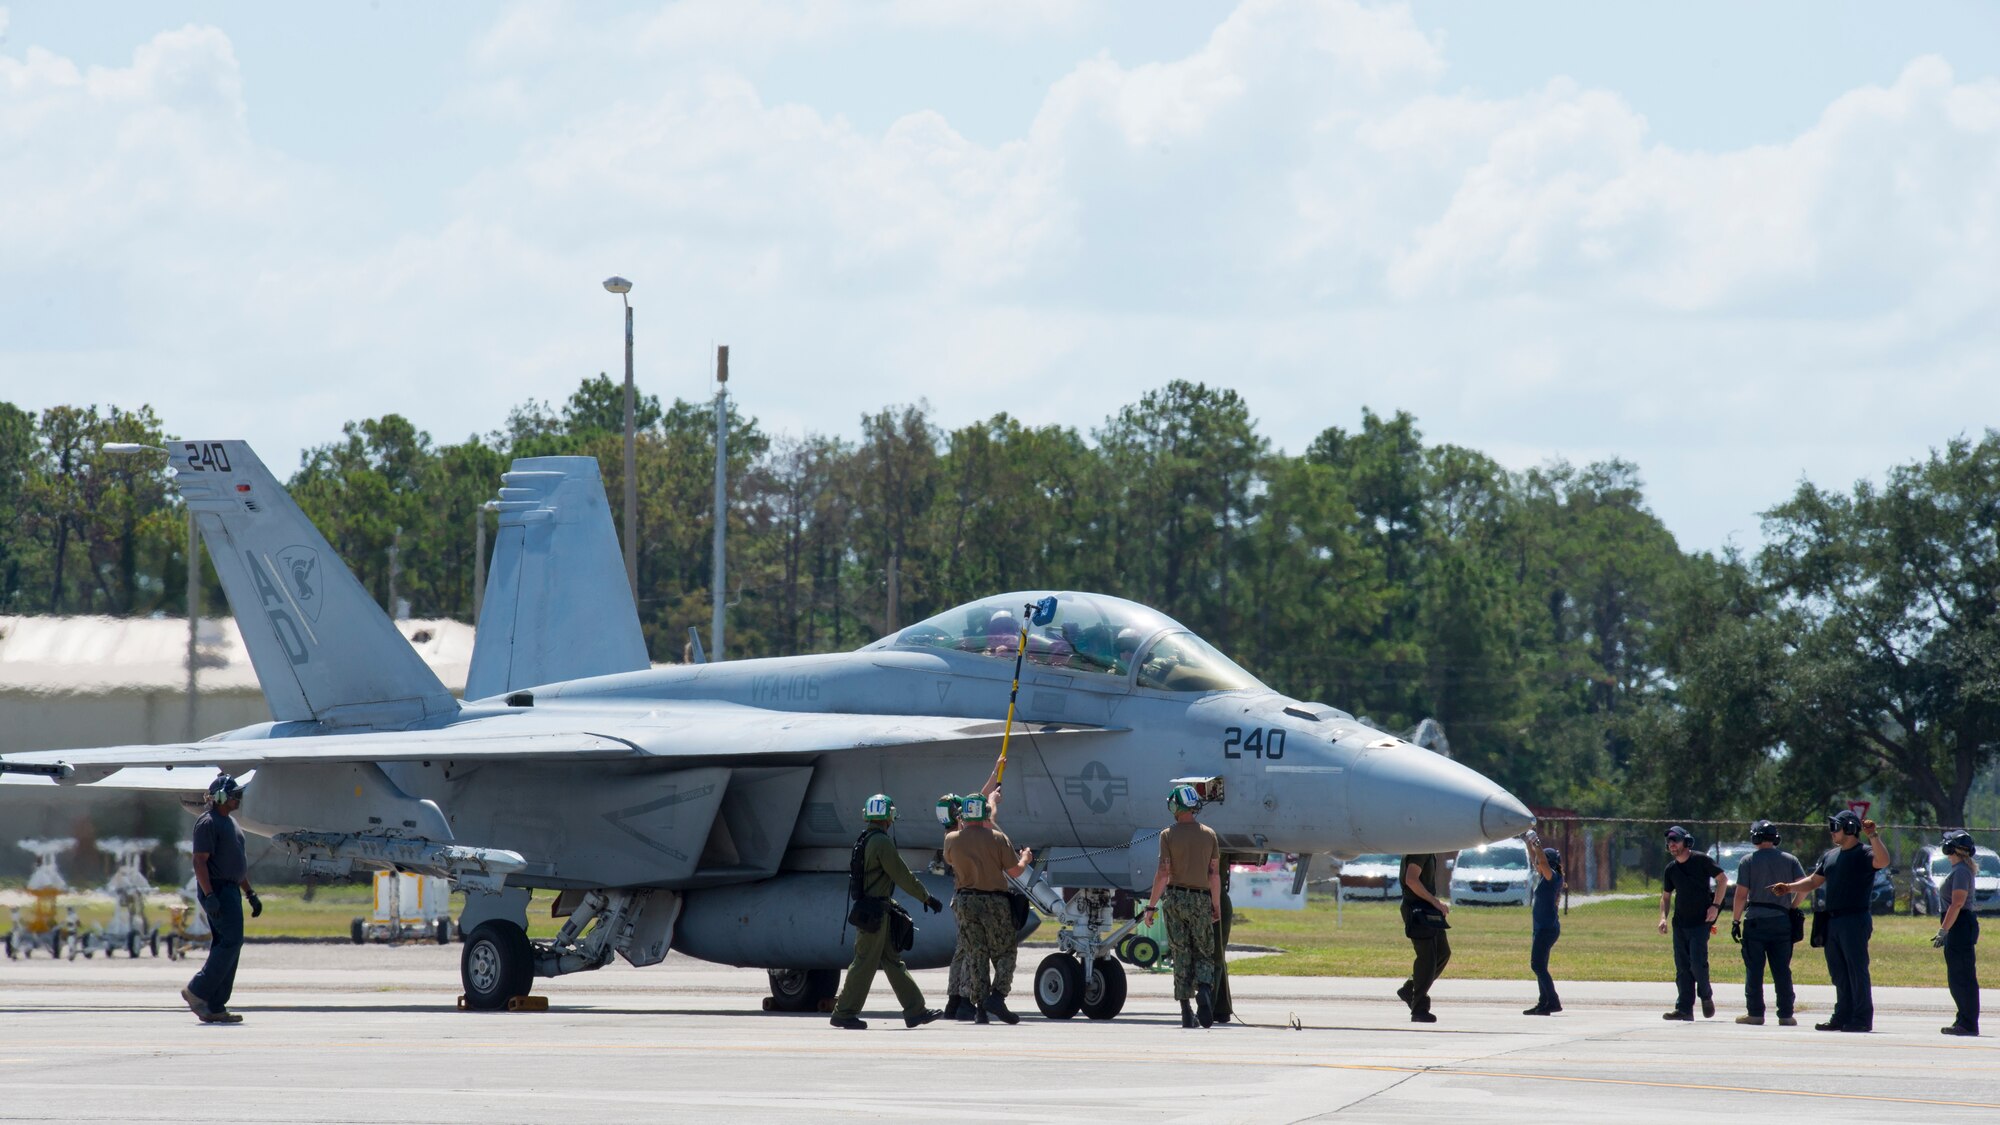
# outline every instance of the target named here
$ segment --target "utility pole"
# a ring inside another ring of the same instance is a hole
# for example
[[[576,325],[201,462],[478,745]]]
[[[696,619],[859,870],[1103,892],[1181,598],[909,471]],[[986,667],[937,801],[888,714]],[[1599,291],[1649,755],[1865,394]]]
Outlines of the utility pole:
[[[393,620],[399,616],[397,606],[397,585],[400,572],[400,537],[403,529],[398,525],[394,530],[388,554],[387,589],[387,610]]]
[[[485,587],[486,521],[487,503],[475,507],[475,551],[473,561],[473,597],[472,620],[476,630],[482,613]]]
[[[198,624],[200,616],[200,597],[201,547],[195,513],[190,506],[187,512],[187,570],[186,597],[188,620],[186,667],[186,711],[184,737],[189,743],[199,738],[198,719]]]
[[[715,447],[716,451],[714,504],[712,618],[710,660],[719,662],[725,659],[726,550],[727,496],[727,417],[728,345],[720,345],[717,350],[715,413]]]
[[[889,556],[886,576],[887,600],[885,619],[885,635],[895,633],[899,626],[899,556],[892,550]]]

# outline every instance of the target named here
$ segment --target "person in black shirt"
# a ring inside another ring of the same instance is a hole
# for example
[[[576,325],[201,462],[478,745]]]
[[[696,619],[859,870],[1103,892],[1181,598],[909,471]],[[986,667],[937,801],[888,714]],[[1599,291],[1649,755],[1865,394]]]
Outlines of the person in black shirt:
[[[1945,832],[1941,848],[1952,863],[1949,876],[1941,888],[1944,911],[1933,945],[1943,948],[1949,989],[1957,1010],[1955,1022],[1940,1029],[1944,1035],[1977,1036],[1980,1002],[1976,965],[1976,947],[1979,929],[1972,903],[1976,851],[1973,837],[1963,830]]]
[[[1851,809],[1829,816],[1827,822],[1834,846],[1803,880],[1773,884],[1769,889],[1780,897],[1826,886],[1825,905],[1828,916],[1825,951],[1829,974],[1836,989],[1836,1006],[1829,1021],[1814,1025],[1819,1031],[1872,1032],[1873,1009],[1868,946],[1873,931],[1869,902],[1875,871],[1890,866],[1891,857],[1872,820],[1864,820]],[[1864,833],[1870,843],[1860,843]]]
[[[253,918],[261,915],[262,905],[247,876],[247,863],[242,832],[230,816],[242,803],[243,788],[232,776],[219,774],[206,789],[207,810],[197,819],[193,830],[191,859],[199,892],[199,902],[210,925],[211,945],[203,966],[180,994],[197,1017],[204,1023],[240,1023],[243,1017],[228,1010],[244,934],[243,907],[247,899]]]
[[[1451,952],[1448,937],[1450,904],[1439,895],[1444,885],[1440,878],[1438,856],[1434,854],[1404,855],[1401,866],[1404,886],[1400,908],[1406,932],[1414,951],[1412,975],[1396,992],[1410,1006],[1412,1023],[1435,1023],[1437,1018],[1431,1013],[1430,989],[1449,961]]]
[[[1672,933],[1677,989],[1676,1006],[1662,1017],[1668,1020],[1691,1021],[1694,1002],[1698,994],[1704,1017],[1713,1018],[1715,1010],[1709,975],[1708,941],[1727,889],[1727,876],[1709,855],[1692,850],[1692,835],[1678,824],[1665,833],[1670,859],[1663,874],[1659,933]],[[1713,895],[1708,891],[1713,880]]]

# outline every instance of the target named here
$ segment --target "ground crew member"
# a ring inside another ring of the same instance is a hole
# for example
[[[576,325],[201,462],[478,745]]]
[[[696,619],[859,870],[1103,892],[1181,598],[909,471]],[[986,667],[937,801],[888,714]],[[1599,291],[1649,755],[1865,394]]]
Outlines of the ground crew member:
[[[1778,895],[1792,895],[1826,886],[1825,905],[1829,916],[1824,949],[1830,977],[1836,989],[1836,1005],[1830,1020],[1813,1026],[1821,1031],[1872,1032],[1873,1009],[1868,946],[1873,933],[1869,901],[1876,870],[1888,867],[1892,859],[1872,820],[1863,820],[1854,810],[1844,810],[1826,818],[1834,848],[1822,856],[1812,873],[1801,880],[1775,884],[1770,889]],[[1870,843],[1860,842],[1864,833]]]
[[[963,993],[970,960],[964,943],[961,939],[955,944],[954,953],[948,970],[947,999],[942,1018],[953,1020],[973,1020],[974,1010],[966,1004]],[[936,815],[940,825],[947,837],[961,825],[962,796],[946,792],[936,803]],[[934,873],[951,875],[952,871],[940,852],[940,860],[932,869]]]
[[[1752,823],[1749,836],[1757,849],[1744,857],[1737,868],[1732,923],[1732,937],[1738,940],[1746,971],[1745,984],[1746,1013],[1735,1020],[1738,1024],[1761,1025],[1766,1021],[1763,988],[1764,969],[1768,962],[1775,995],[1778,1020],[1781,1026],[1794,1026],[1795,993],[1791,971],[1793,944],[1791,915],[1793,899],[1772,894],[1771,885],[1803,878],[1804,869],[1795,856],[1778,848],[1781,837],[1777,826],[1765,818]]]
[[[1671,930],[1677,989],[1676,1006],[1662,1017],[1668,1020],[1691,1021],[1695,998],[1699,996],[1704,1018],[1712,1018],[1715,1011],[1709,975],[1708,940],[1727,892],[1727,876],[1708,854],[1692,850],[1692,836],[1683,826],[1671,826],[1665,834],[1669,856],[1662,878],[1659,932],[1666,935]]]
[[[1941,847],[1950,858],[1953,866],[1941,890],[1944,908],[1940,929],[1932,943],[1944,950],[1949,990],[1958,1011],[1954,1023],[1940,1029],[1944,1035],[1977,1036],[1980,998],[1976,969],[1977,918],[1972,906],[1975,846],[1970,834],[1960,829],[1945,833]]]
[[[1449,962],[1452,953],[1448,937],[1450,904],[1443,899],[1437,854],[1410,854],[1403,857],[1401,863],[1403,892],[1399,906],[1407,938],[1412,942],[1414,953],[1412,975],[1396,992],[1409,1007],[1413,1023],[1435,1023],[1437,1018],[1431,1012],[1430,990]]]
[[[937,1019],[942,1012],[926,1008],[922,993],[904,965],[894,937],[900,926],[911,924],[906,913],[891,898],[897,886],[923,902],[925,910],[940,914],[944,904],[929,893],[903,863],[890,832],[895,816],[893,801],[883,793],[868,797],[863,810],[865,829],[855,843],[850,862],[850,897],[854,904],[848,918],[856,927],[855,954],[837,998],[830,1022],[836,1028],[860,1030],[868,1026],[858,1015],[868,995],[877,969],[885,973],[903,1009],[906,1026],[913,1028]]]
[[[953,873],[956,891],[952,905],[958,925],[957,961],[962,954],[966,963],[961,994],[976,1023],[985,1024],[994,1016],[1011,1025],[1020,1020],[1005,1004],[1006,991],[1010,989],[1016,961],[1017,933],[1008,894],[1007,876],[1021,874],[1033,857],[1029,849],[1016,850],[1006,835],[988,824],[989,804],[984,794],[971,794],[961,799],[961,826],[945,837],[945,858]]]
[[[204,964],[180,995],[203,1023],[241,1023],[243,1017],[228,1010],[244,934],[243,904],[247,898],[253,918],[261,915],[262,906],[247,877],[247,861],[242,832],[230,815],[241,806],[243,787],[232,777],[223,773],[210,782],[206,795],[207,808],[193,826],[191,859],[199,891],[198,899],[211,929],[211,946]]]
[[[1535,1006],[1524,1011],[1525,1015],[1546,1016],[1563,1010],[1549,971],[1549,956],[1561,933],[1558,905],[1563,888],[1564,878],[1560,852],[1552,847],[1545,847],[1539,835],[1530,829],[1525,838],[1539,878],[1533,892],[1531,914],[1531,968],[1538,981],[1538,1000]]]
[[[1167,799],[1176,823],[1161,832],[1159,862],[1149,901],[1142,916],[1149,926],[1164,905],[1169,948],[1174,964],[1174,992],[1180,1004],[1184,1028],[1211,1027],[1214,1019],[1213,994],[1218,956],[1217,929],[1221,919],[1220,846],[1216,832],[1195,820],[1202,800],[1192,785],[1173,786]]]

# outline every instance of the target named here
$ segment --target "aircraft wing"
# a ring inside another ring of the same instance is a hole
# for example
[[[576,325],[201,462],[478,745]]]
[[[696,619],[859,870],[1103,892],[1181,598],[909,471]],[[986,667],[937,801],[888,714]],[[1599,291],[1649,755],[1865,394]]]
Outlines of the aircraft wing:
[[[552,761],[678,759],[697,758],[715,764],[895,746],[1000,739],[1002,724],[988,719],[783,712],[723,703],[689,702],[637,710],[564,714],[559,710],[477,720],[435,730],[210,740],[201,742],[11,753],[0,759],[0,774],[26,774],[85,784],[103,781],[120,770],[195,767],[204,785],[214,769],[237,773],[273,764],[414,761]],[[1038,723],[1016,725],[1016,732],[1043,737],[1093,732],[1103,728]],[[129,788],[182,788],[151,771]],[[122,775],[106,788],[125,788]]]

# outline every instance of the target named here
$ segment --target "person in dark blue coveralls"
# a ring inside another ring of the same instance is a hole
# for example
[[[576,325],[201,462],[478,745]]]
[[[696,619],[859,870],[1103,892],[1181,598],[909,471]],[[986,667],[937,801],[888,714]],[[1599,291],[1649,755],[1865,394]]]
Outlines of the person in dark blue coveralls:
[[[1868,947],[1873,931],[1869,900],[1875,871],[1889,866],[1892,860],[1873,820],[1863,820],[1854,810],[1844,810],[1826,819],[1834,847],[1821,858],[1812,873],[1798,881],[1773,884],[1769,889],[1779,897],[1826,886],[1825,905],[1829,916],[1824,950],[1830,978],[1836,989],[1836,1004],[1829,1021],[1813,1025],[1818,1031],[1872,1032],[1873,1009]]]
[[[1945,832],[1941,847],[1953,865],[1940,891],[1944,910],[1939,931],[1932,943],[1944,950],[1949,990],[1957,1010],[1955,1022],[1940,1029],[1944,1035],[1977,1036],[1980,1001],[1975,952],[1979,929],[1976,915],[1972,908],[1974,885],[1975,844],[1970,834],[1962,830]]]
[[[247,877],[247,863],[242,832],[230,814],[240,807],[243,788],[230,775],[220,775],[207,787],[207,810],[197,819],[192,836],[192,860],[199,891],[199,902],[208,920],[212,937],[207,960],[180,995],[203,1023],[241,1023],[242,1016],[227,1010],[244,935],[243,903],[247,899],[253,917],[261,915],[262,906]]]
[[[1539,993],[1537,1004],[1523,1012],[1527,1015],[1545,1016],[1563,1010],[1549,970],[1550,953],[1560,937],[1561,929],[1557,907],[1564,885],[1562,860],[1559,850],[1544,846],[1538,834],[1531,830],[1523,834],[1539,877],[1533,890],[1531,968],[1537,978]]]

